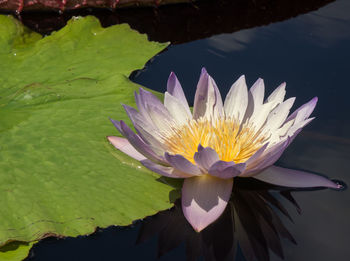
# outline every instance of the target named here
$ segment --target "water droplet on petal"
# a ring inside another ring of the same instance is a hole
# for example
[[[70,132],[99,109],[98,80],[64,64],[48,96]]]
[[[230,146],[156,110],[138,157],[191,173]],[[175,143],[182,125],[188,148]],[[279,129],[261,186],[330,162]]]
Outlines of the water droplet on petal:
[[[338,180],[332,180],[333,182],[337,184],[337,188],[335,188],[335,190],[342,191],[346,190],[347,188],[347,186],[345,182]]]

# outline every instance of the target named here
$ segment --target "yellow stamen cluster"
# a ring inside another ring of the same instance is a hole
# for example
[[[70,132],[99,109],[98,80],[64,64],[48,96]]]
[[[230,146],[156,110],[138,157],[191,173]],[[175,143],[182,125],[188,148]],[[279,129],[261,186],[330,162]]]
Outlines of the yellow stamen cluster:
[[[197,150],[199,143],[204,147],[209,146],[217,152],[221,160],[228,161],[233,161],[237,163],[245,162],[247,160],[260,148],[266,143],[266,138],[261,133],[254,130],[255,129],[245,124],[241,126],[235,120],[224,118],[215,120],[211,120],[202,118],[201,119],[188,121],[188,124],[180,126],[174,126],[171,131],[164,135],[164,141],[163,141],[167,151],[173,154],[180,154],[193,163],[194,163],[193,157]]]

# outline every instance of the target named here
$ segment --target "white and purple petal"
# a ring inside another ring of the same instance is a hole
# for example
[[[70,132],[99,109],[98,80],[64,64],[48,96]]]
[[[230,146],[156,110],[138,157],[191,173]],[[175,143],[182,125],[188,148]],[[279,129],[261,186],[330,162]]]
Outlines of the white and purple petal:
[[[164,104],[173,118],[174,118],[179,125],[183,125],[188,123],[188,121],[192,119],[192,115],[188,106],[187,104],[187,108],[186,108],[181,101],[167,92],[165,94],[164,100]]]
[[[219,157],[215,150],[209,147],[205,147],[205,148],[200,145],[198,147],[198,153],[197,151],[194,155],[194,159],[197,165],[199,165],[203,170],[207,171],[210,167],[213,164],[219,160]]]
[[[337,184],[325,177],[311,173],[303,171],[289,169],[275,166],[272,166],[253,177],[259,180],[272,184],[280,186],[301,188],[316,187],[340,188],[340,185]]]
[[[160,141],[160,135],[159,131],[155,125],[151,123],[148,122],[138,111],[131,107],[126,105],[123,105],[124,108],[132,122],[136,130],[145,143],[150,144],[153,150],[154,151],[159,155],[163,155],[165,151],[164,150],[163,145]]]
[[[193,164],[189,161],[183,156],[178,154],[174,155],[172,155],[166,152],[164,156],[165,156],[165,158],[170,165],[175,168],[182,172],[187,173],[191,175],[201,175],[202,173],[199,167]]]
[[[295,123],[300,123],[298,122],[303,121],[309,117],[315,108],[319,98],[315,97],[306,103],[301,106],[296,110],[287,118],[286,122],[293,119],[295,120]]]
[[[119,122],[111,119],[111,121],[114,125],[119,131],[130,143],[136,150],[147,158],[151,159],[152,161],[164,164],[166,162],[163,157],[160,156],[155,153],[152,149],[149,144],[146,143],[135,133],[122,121]]]
[[[188,108],[188,111],[191,113],[189,109],[189,106],[186,98],[180,83],[177,78],[175,74],[176,73],[171,72],[167,82],[167,92],[171,95],[176,98],[182,103],[185,108]]]
[[[107,138],[112,145],[119,150],[131,157],[139,161],[144,160],[147,158],[142,154],[137,151],[130,143],[126,138],[119,137],[115,136],[108,136]]]
[[[236,164],[232,161],[229,162],[220,160],[216,162],[209,168],[208,173],[213,176],[223,179],[229,179],[238,176],[243,173],[246,167],[246,163],[240,163]]]
[[[197,87],[194,101],[193,116],[194,119],[198,119],[202,117],[211,118],[216,118],[220,117],[223,113],[223,105],[221,96],[219,91],[214,80],[210,76],[203,67],[201,74]]]
[[[221,179],[208,175],[207,175],[185,179],[182,189],[182,208],[184,215],[188,221],[197,232],[199,232],[213,222],[222,214],[226,207],[231,195],[233,183],[233,179]]]
[[[172,167],[168,166],[166,166],[154,163],[153,161],[146,159],[140,161],[143,166],[144,166],[150,170],[164,176],[172,178],[188,178],[192,176],[194,176],[187,173],[182,172]]]

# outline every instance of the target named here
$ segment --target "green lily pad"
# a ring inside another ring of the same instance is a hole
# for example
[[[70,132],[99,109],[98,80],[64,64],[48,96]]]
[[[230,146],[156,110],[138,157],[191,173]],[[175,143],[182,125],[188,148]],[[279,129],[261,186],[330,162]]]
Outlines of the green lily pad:
[[[32,242],[27,243],[23,242],[12,242],[0,248],[0,260],[5,261],[12,261],[21,260],[25,259],[28,255],[30,250],[34,243]]]
[[[128,25],[118,25],[103,29],[95,17],[73,18],[65,27],[49,36],[43,37],[25,28],[16,20],[10,16],[0,16],[0,206],[0,246],[13,241],[32,242],[48,236],[73,236],[89,234],[95,231],[96,227],[106,227],[112,225],[127,225],[134,221],[172,206],[168,196],[173,187],[158,181],[159,177],[142,167],[138,163],[114,149],[106,140],[107,135],[119,135],[107,118],[122,119],[129,122],[121,105],[122,102],[135,107],[133,93],[140,87],[130,81],[128,77],[132,71],[142,68],[150,58],[164,49],[168,45],[148,41],[146,35],[142,35],[130,29]]]

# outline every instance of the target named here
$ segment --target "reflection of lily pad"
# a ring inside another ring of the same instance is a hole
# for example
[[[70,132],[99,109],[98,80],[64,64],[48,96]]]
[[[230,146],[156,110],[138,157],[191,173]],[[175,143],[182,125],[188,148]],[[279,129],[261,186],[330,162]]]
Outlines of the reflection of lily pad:
[[[109,115],[119,120],[127,118],[120,103],[134,104],[133,93],[138,87],[128,79],[128,75],[134,70],[142,68],[146,61],[166,47],[166,45],[148,41],[145,35],[140,35],[125,24],[102,29],[96,18],[90,17],[73,19],[61,30],[43,38],[25,28],[10,16],[0,16],[0,204],[2,208],[0,215],[0,246],[12,241],[34,241],[49,235],[75,236],[92,233],[96,227],[105,227],[111,225],[126,225],[137,219],[153,214],[160,210],[170,207],[169,198],[170,187],[155,180],[159,177],[139,166],[137,162],[123,156],[108,144],[105,137],[117,133],[108,119]]]

